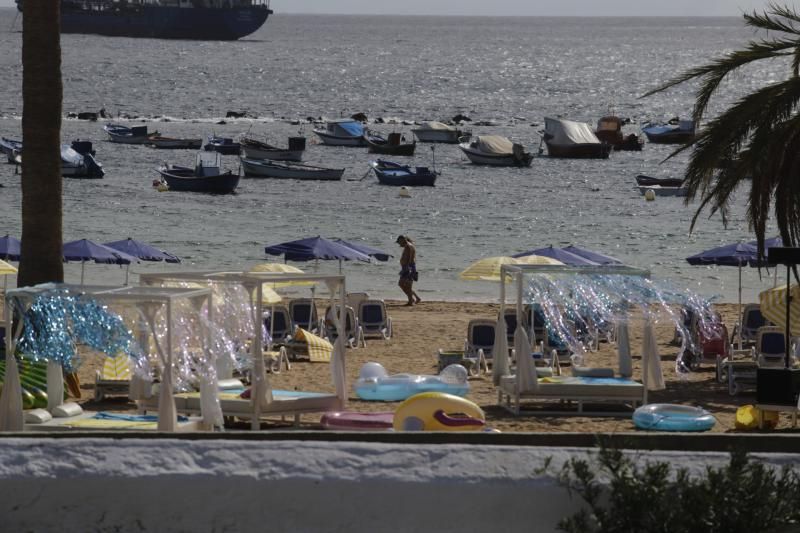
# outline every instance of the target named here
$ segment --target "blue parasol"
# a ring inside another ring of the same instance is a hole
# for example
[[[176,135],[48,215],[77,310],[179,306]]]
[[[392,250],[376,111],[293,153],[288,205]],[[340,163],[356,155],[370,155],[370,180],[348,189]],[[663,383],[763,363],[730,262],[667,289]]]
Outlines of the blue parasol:
[[[343,240],[336,237],[333,241],[353,249],[359,252],[382,262],[387,261],[394,256],[384,251],[361,244]]]
[[[692,265],[703,265],[734,266],[738,267],[738,301],[740,321],[742,320],[742,266],[761,267],[766,265],[764,261],[759,261],[756,240],[746,243],[738,242],[710,249],[686,258],[687,262]],[[765,241],[765,247],[782,245],[781,239],[778,237]],[[740,334],[739,348],[741,348],[741,333]],[[741,332],[741,323],[738,330]]]
[[[176,256],[142,242],[130,238],[126,239],[107,243],[103,245],[115,250],[123,252],[140,260],[154,262],[164,261],[168,263],[180,263],[180,259]],[[129,264],[127,265],[125,285],[127,285],[129,276]]]
[[[622,264],[622,262],[615,258],[608,256],[589,250],[570,245],[563,248],[563,250],[575,255],[582,257],[599,265],[605,265]]]
[[[8,235],[0,238],[0,259],[14,261],[19,261],[21,252],[20,248],[21,244],[19,240]]]
[[[87,239],[74,240],[64,244],[62,249],[64,262],[79,261],[82,263],[81,276],[81,285],[84,284],[85,261],[92,261],[103,264],[129,264],[137,259],[127,254],[101,244],[96,243]]]
[[[531,255],[545,256],[559,261],[566,265],[573,266],[595,266],[599,264],[584,257],[560,248],[551,246],[524,252],[511,256],[514,258],[519,258]]]

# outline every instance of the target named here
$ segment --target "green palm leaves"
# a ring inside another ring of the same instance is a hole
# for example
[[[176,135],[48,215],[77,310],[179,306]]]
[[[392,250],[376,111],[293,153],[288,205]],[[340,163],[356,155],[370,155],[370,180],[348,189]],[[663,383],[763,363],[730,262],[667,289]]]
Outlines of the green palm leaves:
[[[723,113],[709,121],[693,141],[679,148],[673,155],[692,148],[686,173],[687,201],[699,200],[700,204],[692,221],[692,229],[703,209],[709,209],[713,213],[719,212],[727,224],[727,209],[733,193],[741,186],[750,186],[747,215],[762,255],[767,222],[773,207],[780,235],[787,246],[800,244],[800,117],[797,110],[800,96],[800,15],[794,9],[770,4],[765,13],[744,14],[745,24],[757,30],[769,32],[765,38],[752,41],[743,49],[732,52],[705,65],[691,69],[643,96],[663,91],[690,80],[697,79],[702,83],[696,94],[693,118],[699,124],[722,82],[744,66],[759,61],[784,61],[789,69],[787,79],[763,87],[739,99]]]

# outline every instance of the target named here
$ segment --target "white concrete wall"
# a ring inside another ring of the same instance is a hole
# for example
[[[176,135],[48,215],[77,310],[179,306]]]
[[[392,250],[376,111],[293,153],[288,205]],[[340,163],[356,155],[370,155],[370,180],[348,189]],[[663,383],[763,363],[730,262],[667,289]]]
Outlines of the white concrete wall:
[[[44,439],[0,439],[0,521],[3,531],[238,531],[349,532],[415,531],[458,532],[483,531],[522,532],[554,531],[558,520],[579,508],[552,477],[535,473],[550,456],[555,470],[568,458],[587,453],[583,450],[503,446],[407,445],[291,441],[271,442],[104,439]],[[698,470],[710,463],[723,464],[728,460],[726,454],[690,454],[663,452],[644,455],[637,451],[638,458],[688,463]],[[776,464],[795,461],[796,457],[772,455],[766,459]]]

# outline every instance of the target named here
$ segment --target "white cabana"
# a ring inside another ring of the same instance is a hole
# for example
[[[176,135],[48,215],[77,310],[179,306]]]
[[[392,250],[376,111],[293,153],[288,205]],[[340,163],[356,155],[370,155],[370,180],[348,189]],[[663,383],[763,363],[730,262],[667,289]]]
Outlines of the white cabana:
[[[520,414],[520,402],[522,398],[576,401],[581,412],[583,401],[618,401],[635,405],[647,403],[647,390],[658,390],[665,387],[657,351],[653,346],[655,339],[649,313],[645,313],[645,331],[651,333],[642,355],[643,359],[642,383],[638,384],[628,378],[631,372],[629,346],[627,342],[627,324],[623,328],[625,339],[621,347],[619,372],[622,377],[617,384],[597,381],[598,387],[592,384],[592,378],[551,378],[554,382],[540,383],[531,357],[525,357],[524,347],[528,341],[525,330],[524,305],[535,303],[524,301],[526,277],[537,275],[572,275],[649,277],[649,271],[618,265],[581,267],[577,266],[508,264],[501,267],[501,279],[511,277],[516,285],[516,296],[517,328],[515,332],[516,370],[513,375],[494,376],[498,386],[498,402],[516,414]],[[496,368],[508,368],[508,352],[494,353]],[[504,314],[506,302],[506,283],[500,283],[500,316]]]
[[[254,332],[251,345],[251,355],[253,363],[252,391],[247,412],[233,402],[223,402],[223,411],[233,416],[250,418],[253,430],[259,428],[261,417],[268,414],[293,415],[297,421],[300,413],[340,410],[345,407],[347,395],[345,367],[344,322],[343,311],[346,307],[346,284],[344,275],[324,275],[270,272],[235,272],[203,271],[199,272],[177,272],[140,274],[140,283],[147,285],[156,285],[171,282],[241,285],[246,291],[252,304],[251,310]],[[287,284],[322,281],[329,291],[330,306],[334,311],[334,324],[338,334],[331,359],[331,373],[336,395],[331,396],[318,395],[312,398],[298,398],[291,401],[279,401],[274,395],[264,366],[262,329],[264,308],[262,291],[265,283]],[[191,411],[193,406],[188,405],[177,410]],[[226,410],[226,405],[236,412]]]
[[[13,316],[22,317],[39,297],[51,295],[66,295],[92,300],[99,304],[134,308],[146,326],[139,331],[145,333],[132,341],[138,342],[142,355],[147,357],[151,336],[156,347],[163,390],[172,380],[173,369],[176,363],[173,347],[173,309],[178,301],[189,301],[195,312],[200,313],[204,304],[210,312],[211,306],[211,292],[207,289],[86,286],[62,284],[44,284],[36,286],[19,288],[7,292],[5,303],[6,329],[6,354],[14,354],[23,331],[23,320],[18,320],[16,329],[12,332]],[[7,374],[0,401],[0,431],[19,431],[24,428],[22,405],[19,399],[21,393],[17,365],[8,363],[14,359],[7,355]],[[48,394],[48,410],[62,404],[63,392],[63,378],[60,364],[56,361],[49,361],[47,370]],[[172,395],[162,395],[159,407],[158,430],[163,431],[175,431],[177,422]],[[221,422],[214,412],[212,402],[212,409],[207,408],[203,414],[205,426],[209,428]],[[158,340],[156,322],[158,313],[162,313],[166,331],[164,347]],[[203,342],[204,359],[213,367],[213,355],[208,350],[208,331],[201,331],[200,336]],[[211,381],[208,385],[216,389],[216,373],[201,370],[200,382]]]

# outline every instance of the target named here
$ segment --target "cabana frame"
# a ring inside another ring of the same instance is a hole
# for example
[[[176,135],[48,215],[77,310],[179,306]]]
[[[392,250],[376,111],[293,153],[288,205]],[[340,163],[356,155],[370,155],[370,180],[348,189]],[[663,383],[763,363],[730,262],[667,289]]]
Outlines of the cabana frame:
[[[66,290],[75,296],[86,297],[107,305],[134,306],[145,318],[149,330],[147,339],[135,339],[141,344],[149,341],[149,335],[156,336],[155,325],[155,316],[159,309],[165,309],[165,318],[167,329],[165,353],[158,353],[164,368],[162,381],[172,382],[173,353],[172,336],[172,310],[178,300],[189,300],[197,310],[206,302],[210,316],[212,302],[210,289],[196,289],[153,287],[115,287],[49,283],[30,287],[24,287],[7,291],[5,298],[6,336],[6,354],[14,354],[23,330],[23,321],[18,319],[16,329],[12,332],[12,326],[15,312],[25,313],[37,298],[50,292],[61,290]],[[0,415],[0,431],[21,431],[24,427],[24,418],[21,406],[17,410],[15,403],[0,398],[0,406],[4,407]],[[175,413],[174,400],[170,394],[167,401],[173,404],[162,405],[163,395],[159,398],[159,412],[168,414],[163,419],[159,415],[158,430],[163,431],[175,431],[177,422],[174,416],[168,416]],[[7,356],[7,370],[6,379],[20,381],[16,365],[9,365]],[[51,372],[48,372],[48,390],[52,387]],[[205,342],[206,358],[209,357],[208,347],[210,343]],[[4,385],[3,394],[13,389]],[[146,346],[141,346],[145,355],[148,351]],[[60,377],[60,371],[52,375]],[[206,331],[207,340],[210,332]]]
[[[623,265],[587,266],[552,265],[530,265],[506,264],[501,266],[500,281],[500,309],[499,316],[503,319],[506,302],[506,280],[510,278],[515,284],[515,299],[517,328],[523,327],[524,303],[524,280],[527,275],[605,275],[632,276],[649,278],[651,271]],[[563,395],[556,393],[551,394],[521,393],[519,386],[515,383],[513,387],[503,387],[510,380],[508,376],[501,377],[498,387],[498,404],[517,416],[523,413],[521,406],[522,402],[526,398],[534,400],[538,399],[554,401],[576,401],[578,406],[577,413],[583,416],[595,414],[602,416],[629,415],[630,411],[616,412],[588,413],[582,410],[584,402],[630,401],[635,409],[637,403],[647,404],[648,378],[647,366],[651,363],[647,353],[643,353],[642,390],[640,397],[622,396],[618,398],[600,394],[574,394],[567,392]],[[540,415],[571,415],[575,412],[535,410],[529,413]],[[518,370],[513,381],[519,382],[519,359],[521,355],[517,354]]]
[[[194,271],[196,272],[172,272],[140,274],[140,283],[147,285],[154,285],[166,282],[186,282],[239,284],[245,288],[253,304],[253,315],[254,337],[251,346],[254,367],[251,399],[252,411],[223,414],[240,418],[250,418],[252,430],[260,429],[261,415],[293,415],[297,425],[300,414],[345,409],[347,393],[345,369],[344,326],[344,314],[346,310],[346,283],[344,275],[323,275],[275,272]],[[272,399],[272,389],[265,369],[261,331],[264,308],[262,301],[263,283],[286,283],[288,282],[324,282],[330,291],[330,301],[334,314],[334,324],[337,331],[337,340],[335,344],[331,361],[336,401],[327,405],[311,404],[307,407],[287,405],[285,409]]]

